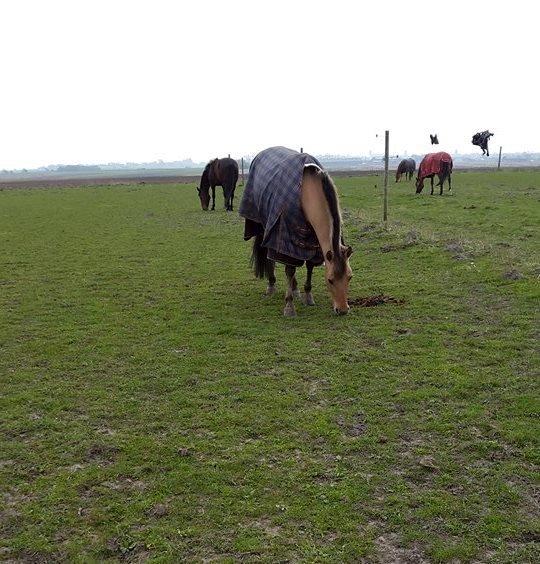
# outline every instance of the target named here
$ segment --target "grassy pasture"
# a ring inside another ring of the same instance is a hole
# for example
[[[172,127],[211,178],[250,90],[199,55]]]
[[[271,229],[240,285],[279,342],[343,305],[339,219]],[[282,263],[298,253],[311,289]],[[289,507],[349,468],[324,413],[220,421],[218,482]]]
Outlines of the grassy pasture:
[[[252,278],[247,263],[250,245],[242,241],[242,224],[237,214],[200,211],[194,185],[137,185],[0,191],[0,559],[34,562],[154,561],[465,562],[532,562],[540,560],[538,494],[538,360],[537,353],[539,172],[455,173],[453,196],[414,195],[412,183],[391,184],[389,231],[380,228],[381,177],[338,178],[348,242],[354,246],[352,298],[381,292],[405,300],[405,304],[353,309],[349,317],[333,317],[319,268],[314,275],[315,308],[299,305],[297,319],[282,318],[284,273],[278,269],[279,295],[263,299],[263,283]]]

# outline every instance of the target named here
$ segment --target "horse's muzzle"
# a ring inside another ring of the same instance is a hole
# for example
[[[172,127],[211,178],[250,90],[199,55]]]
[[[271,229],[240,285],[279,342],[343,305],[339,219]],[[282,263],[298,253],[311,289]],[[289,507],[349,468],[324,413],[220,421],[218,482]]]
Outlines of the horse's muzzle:
[[[340,309],[336,307],[334,307],[334,313],[337,315],[341,316],[349,314],[350,306],[347,306],[347,309]]]

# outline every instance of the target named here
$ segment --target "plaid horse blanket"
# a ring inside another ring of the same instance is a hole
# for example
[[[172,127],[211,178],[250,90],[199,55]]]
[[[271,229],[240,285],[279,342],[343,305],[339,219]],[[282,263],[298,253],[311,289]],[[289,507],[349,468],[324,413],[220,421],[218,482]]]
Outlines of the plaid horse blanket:
[[[418,172],[418,178],[423,179],[434,174],[439,174],[441,171],[441,164],[444,162],[450,163],[450,171],[452,168],[452,158],[448,153],[444,152],[434,153],[428,154],[424,157],[419,167]]]
[[[244,240],[247,240],[256,235],[263,234],[262,245],[268,249],[268,259],[295,266],[300,266],[308,260],[322,265],[323,257],[315,232],[304,216],[301,206],[301,188],[304,166],[313,165],[323,168],[317,159],[306,153],[300,153],[284,147],[272,147],[259,153],[251,163],[248,180],[243,195],[238,214],[245,218]]]

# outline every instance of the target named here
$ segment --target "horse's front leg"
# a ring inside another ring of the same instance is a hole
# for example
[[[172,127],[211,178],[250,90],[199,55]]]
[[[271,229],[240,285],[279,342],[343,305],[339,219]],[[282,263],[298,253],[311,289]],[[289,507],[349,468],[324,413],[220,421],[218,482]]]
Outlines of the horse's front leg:
[[[275,294],[276,290],[275,285],[276,281],[275,272],[275,262],[268,260],[268,286],[266,291],[266,295],[269,296]]]
[[[211,210],[215,210],[215,186],[211,186],[212,196],[212,205]]]
[[[283,315],[287,317],[292,317],[296,316],[296,312],[293,304],[294,295],[297,291],[297,282],[295,276],[296,267],[292,266],[286,265],[285,270],[288,282],[288,285],[285,297],[285,306],[284,310]]]
[[[306,262],[307,275],[304,287],[305,294],[304,297],[304,304],[310,306],[314,306],[315,304],[311,290],[312,290],[312,274],[314,266],[313,263]]]

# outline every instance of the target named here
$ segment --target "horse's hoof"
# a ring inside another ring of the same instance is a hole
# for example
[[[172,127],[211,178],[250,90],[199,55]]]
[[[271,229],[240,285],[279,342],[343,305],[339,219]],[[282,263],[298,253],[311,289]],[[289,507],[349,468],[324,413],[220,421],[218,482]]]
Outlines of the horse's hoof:
[[[268,286],[265,293],[266,296],[271,296],[275,294],[276,293],[276,289],[275,286]]]
[[[315,302],[311,293],[306,293],[304,296],[304,304],[307,306],[314,306],[315,304]]]
[[[284,317],[296,317],[296,312],[293,306],[286,305],[283,312]]]

